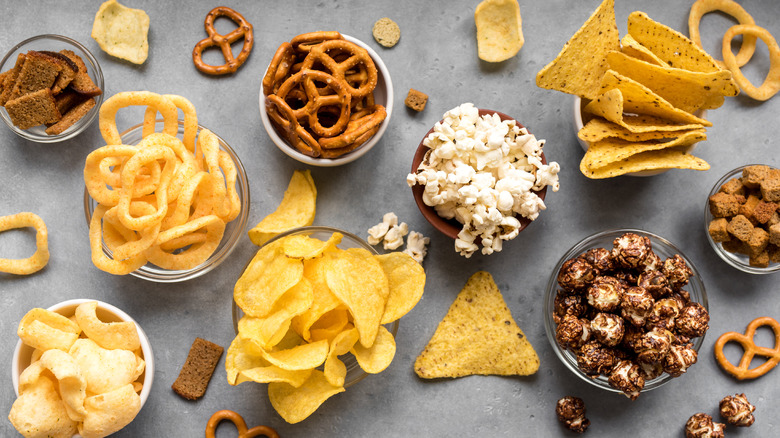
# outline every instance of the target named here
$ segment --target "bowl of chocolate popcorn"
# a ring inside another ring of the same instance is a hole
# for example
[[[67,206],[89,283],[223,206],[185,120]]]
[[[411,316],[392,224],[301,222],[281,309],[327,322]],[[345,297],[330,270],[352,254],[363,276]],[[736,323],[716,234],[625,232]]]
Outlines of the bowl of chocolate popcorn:
[[[699,274],[692,262],[668,240],[646,231],[634,229],[607,230],[587,237],[570,249],[558,262],[547,285],[544,306],[547,337],[558,357],[570,371],[591,384],[610,391],[624,394],[634,401],[642,391],[654,389],[683,374],[695,363],[709,323],[707,295]]]

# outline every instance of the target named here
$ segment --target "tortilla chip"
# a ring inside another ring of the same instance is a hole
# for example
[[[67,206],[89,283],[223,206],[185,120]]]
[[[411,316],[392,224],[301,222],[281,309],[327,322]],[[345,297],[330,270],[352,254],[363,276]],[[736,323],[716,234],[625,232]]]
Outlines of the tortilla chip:
[[[646,47],[670,66],[682,69],[700,72],[716,72],[721,70],[713,58],[684,35],[671,28],[650,19],[646,13],[639,11],[635,11],[628,16],[628,33],[637,41]]]
[[[578,136],[581,140],[592,143],[608,138],[617,138],[628,141],[636,142],[678,137],[685,134],[693,132],[704,133],[705,129],[702,127],[698,129],[688,129],[676,131],[657,131],[633,132],[622,126],[599,117],[591,119],[578,133]]]
[[[701,131],[690,131],[680,136],[668,141],[656,141],[634,142],[613,138],[598,141],[590,144],[589,148],[581,162],[581,167],[590,170],[601,168],[613,163],[626,159],[631,156],[647,151],[667,149],[676,147],[683,150],[696,143],[701,141],[706,140],[706,135]]]
[[[542,88],[552,89],[590,99],[594,99],[599,93],[601,78],[608,68],[605,57],[607,52],[620,49],[619,36],[614,14],[614,0],[604,0],[585,23],[564,46],[562,50],[555,59],[543,68],[536,76],[536,85]]]
[[[101,5],[95,16],[91,36],[99,44],[101,49],[110,55],[138,64],[143,64],[148,57],[148,34],[150,19],[144,10],[129,8],[120,4],[115,0],[108,0]]]
[[[739,92],[730,72],[724,70],[708,73],[697,72],[655,65],[628,56],[620,52],[611,52],[606,55],[611,70],[642,84],[675,107],[692,113],[700,109],[712,109],[720,107],[724,101],[724,96],[736,96]]]
[[[519,6],[517,0],[483,0],[476,8],[474,16],[477,31],[478,55],[480,59],[490,62],[500,62],[508,59],[516,55],[524,44],[524,38],[522,32],[522,24]]]
[[[535,373],[539,366],[539,359],[532,346],[514,320],[502,297],[501,293],[490,274],[480,270],[470,278],[451,306],[447,314],[439,324],[432,338],[417,359],[414,366],[415,371],[420,378],[458,377],[477,374],[484,375],[530,375]]]
[[[621,51],[627,55],[649,63],[661,66],[668,66],[668,64],[662,60],[646,47],[637,42],[630,34],[626,34],[620,41],[621,47]]]
[[[613,177],[640,171],[659,170],[674,168],[682,169],[707,170],[711,167],[706,161],[694,156],[678,150],[657,150],[640,153],[625,159],[594,170],[587,169],[582,166],[580,168],[581,172],[587,177],[593,179],[600,179]]]

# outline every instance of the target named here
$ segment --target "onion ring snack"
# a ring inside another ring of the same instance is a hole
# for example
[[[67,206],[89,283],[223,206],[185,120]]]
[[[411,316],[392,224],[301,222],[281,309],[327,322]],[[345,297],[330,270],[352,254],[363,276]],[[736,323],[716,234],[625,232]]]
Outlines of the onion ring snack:
[[[44,268],[47,264],[50,256],[48,248],[48,233],[47,228],[43,220],[36,214],[27,212],[17,213],[17,214],[0,217],[0,232],[18,228],[31,227],[36,228],[36,252],[30,257],[23,259],[14,259],[0,258],[0,272],[4,272],[19,275],[28,275],[36,272]]]

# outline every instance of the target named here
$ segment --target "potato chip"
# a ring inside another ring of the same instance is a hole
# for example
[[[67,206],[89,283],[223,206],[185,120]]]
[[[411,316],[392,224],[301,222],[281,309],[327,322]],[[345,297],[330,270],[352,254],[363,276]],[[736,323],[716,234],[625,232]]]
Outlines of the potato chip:
[[[103,348],[108,349],[123,349],[132,351],[140,348],[141,344],[135,324],[131,321],[113,322],[104,322],[99,319],[97,315],[97,302],[87,302],[79,305],[75,311],[75,316],[78,324],[87,336]]]
[[[24,259],[14,259],[0,258],[0,272],[4,272],[19,275],[28,275],[39,271],[47,265],[50,256],[48,248],[48,233],[47,228],[44,222],[38,215],[28,212],[17,213],[17,214],[4,216],[0,217],[0,232],[18,228],[31,227],[35,228],[36,232],[36,252],[31,256]]]
[[[84,403],[86,395],[87,382],[80,369],[79,365],[73,357],[62,350],[52,349],[44,352],[41,357],[39,362],[41,367],[49,370],[53,374],[57,381],[58,391],[67,411],[69,418],[74,421],[83,421],[87,413],[84,407]]]
[[[700,109],[712,109],[720,107],[724,101],[724,96],[735,96],[739,93],[739,89],[733,79],[731,73],[725,70],[707,73],[691,71],[655,65],[630,57],[620,52],[609,52],[606,57],[612,71],[642,84],[675,107],[687,112],[694,112]]]
[[[717,72],[721,69],[712,57],[682,34],[669,27],[650,19],[646,13],[639,11],[635,11],[628,16],[628,33],[637,41],[646,47],[671,67],[699,72]]]
[[[260,246],[276,235],[294,228],[312,225],[316,211],[316,201],[317,191],[309,170],[301,171],[295,170],[280,204],[275,211],[267,216],[248,232],[251,240],[254,244]]]
[[[530,343],[515,322],[498,288],[490,274],[480,270],[470,278],[451,306],[447,314],[439,324],[433,336],[413,365],[418,377],[427,378],[456,377],[476,374],[519,375],[533,375],[539,368],[539,358]]]
[[[237,380],[237,384],[247,381],[253,381],[259,383],[270,383],[275,382],[288,384],[296,388],[300,387],[311,375],[312,369],[294,370],[287,370],[271,365],[267,366],[257,367],[240,371]]]
[[[76,341],[68,353],[74,358],[86,381],[86,390],[89,395],[101,394],[116,389],[133,382],[142,374],[145,368],[145,362],[131,351],[119,349],[111,350],[102,348],[92,340],[83,338]]]
[[[395,340],[393,336],[384,326],[380,326],[375,342],[371,346],[367,348],[358,343],[350,350],[355,357],[360,367],[366,372],[372,374],[376,374],[384,370],[389,366],[393,359],[395,354],[396,348]]]
[[[719,11],[734,17],[741,24],[755,24],[753,17],[748,13],[736,2],[732,0],[697,0],[691,7],[688,20],[689,35],[694,44],[703,50],[703,47],[699,30],[699,26],[702,16],[710,12]],[[752,57],[756,47],[756,37],[752,35],[744,35],[738,54],[736,56],[737,65],[741,67],[747,63]],[[724,62],[715,59],[716,64],[723,69],[727,68]]]
[[[276,301],[288,290],[299,282],[303,276],[303,264],[301,260],[289,258],[283,255],[283,241],[278,241],[260,248],[237,282],[234,288],[234,299],[240,308],[248,315],[258,317],[265,317],[271,312]]]
[[[703,134],[706,132],[704,128],[675,131],[658,131],[632,132],[624,127],[601,118],[593,118],[584,125],[578,132],[578,137],[582,140],[588,142],[594,142],[602,140],[606,138],[617,138],[628,141],[635,142],[654,140],[677,137],[688,133],[697,132]]]
[[[480,59],[490,62],[500,62],[508,59],[516,55],[522,47],[524,43],[520,10],[517,0],[483,0],[476,8],[474,16],[477,31],[478,55]]]
[[[424,291],[426,277],[424,269],[410,255],[400,252],[393,252],[375,257],[379,262],[388,280],[389,293],[381,323],[386,324],[395,321],[410,311],[420,300]]]
[[[138,64],[143,64],[148,57],[148,42],[147,38],[150,20],[146,12],[140,9],[134,9],[121,5],[115,0],[108,0],[101,5],[95,16],[91,36],[100,45],[101,49],[110,55]]]
[[[606,139],[591,143],[580,165],[582,173],[587,175],[587,170],[594,170],[625,159],[631,156],[648,151],[675,148],[685,150],[690,146],[701,141],[706,140],[706,135],[700,131],[692,131],[667,141],[657,141],[633,142],[620,139]]]
[[[758,100],[763,101],[767,100],[776,94],[780,89],[780,47],[773,36],[765,29],[755,25],[737,25],[728,29],[724,35],[723,40],[723,52],[724,62],[727,68],[733,73],[735,81],[738,83],[743,92],[752,98]],[[736,58],[731,51],[731,41],[735,36],[740,34],[760,38],[767,46],[769,50],[770,60],[770,67],[764,81],[760,87],[755,87],[741,72]]]
[[[312,325],[328,312],[342,305],[341,301],[331,292],[327,284],[326,273],[331,264],[323,258],[316,258],[304,261],[304,276],[311,282],[313,290],[313,301],[311,307],[299,315],[293,318],[291,325],[295,332],[299,334],[304,340],[311,341],[310,329]]]
[[[241,318],[239,322],[239,337],[252,339],[267,349],[277,344],[285,334],[290,325],[292,318],[302,313],[312,305],[313,295],[313,289],[308,279],[302,278],[298,283],[287,291],[277,300],[268,316],[261,318],[254,317],[247,315]]]
[[[630,34],[626,34],[620,41],[621,48],[620,50],[627,55],[646,62],[660,66],[668,66],[668,64],[659,58],[654,53],[634,39]]]
[[[85,401],[85,407],[87,411],[87,415],[83,422],[79,424],[78,430],[82,438],[101,438],[120,430],[132,421],[140,410],[141,406],[140,396],[135,391],[132,384],[128,384],[109,392],[89,397]]]
[[[230,385],[236,385],[246,380],[239,381],[238,377],[241,372],[247,370],[260,367],[265,367],[270,366],[270,363],[264,359],[258,354],[253,354],[250,350],[249,344],[251,340],[236,336],[229,346],[226,354],[225,365],[227,376],[227,380]]]
[[[335,386],[343,386],[347,372],[346,365],[337,357],[347,353],[358,343],[359,337],[357,330],[353,328],[343,331],[334,337],[331,343],[327,358],[324,364],[323,371],[324,377],[329,383]]]
[[[345,308],[339,307],[326,313],[311,325],[310,330],[310,341],[326,340],[330,342],[342,331],[355,326],[349,323],[349,311]]]
[[[268,350],[264,349],[253,340],[249,340],[250,349],[260,353],[261,356],[270,363],[282,369],[296,371],[296,370],[313,369],[323,364],[327,357],[329,346],[328,342],[325,340],[309,343],[305,343],[289,348]]]
[[[604,0],[585,23],[566,44],[562,50],[554,60],[537,73],[536,84],[542,88],[552,89],[590,99],[596,98],[600,93],[601,78],[608,68],[605,57],[609,51],[620,49],[618,30],[615,19],[614,0]]]
[[[711,167],[706,161],[682,151],[676,150],[657,150],[635,154],[626,159],[612,163],[594,170],[585,169],[583,173],[587,178],[597,179],[608,178],[622,175],[629,173],[648,170],[671,169],[671,168],[701,170],[707,170]]]
[[[57,313],[41,308],[35,308],[27,312],[18,325],[17,334],[24,344],[37,349],[46,350],[54,348],[66,351],[71,347],[78,337],[81,331],[78,325],[69,319]]]
[[[8,418],[16,430],[26,437],[39,437],[70,438],[77,433],[77,423],[69,418],[65,405],[58,395],[54,382],[46,377],[40,377],[26,387],[24,391],[20,390],[19,396],[12,405]]]
[[[284,420],[291,424],[299,423],[313,413],[324,401],[333,396],[344,391],[343,386],[335,386],[329,383],[325,377],[323,371],[313,370],[310,376],[302,386],[297,388],[285,383],[269,383],[268,388],[269,400],[274,408]]]
[[[284,253],[287,257],[296,258],[300,258],[306,260],[318,257],[325,251],[336,247],[341,241],[343,237],[342,233],[334,232],[327,241],[323,241],[304,235],[292,235],[285,239],[284,248]]]
[[[369,251],[362,248],[351,248],[345,251],[329,253],[324,256],[331,266],[326,273],[327,284],[332,293],[348,308],[353,317],[355,326],[360,334],[360,343],[365,347],[370,347],[373,343],[379,328],[384,312],[386,300],[389,294],[388,281],[380,264]]]

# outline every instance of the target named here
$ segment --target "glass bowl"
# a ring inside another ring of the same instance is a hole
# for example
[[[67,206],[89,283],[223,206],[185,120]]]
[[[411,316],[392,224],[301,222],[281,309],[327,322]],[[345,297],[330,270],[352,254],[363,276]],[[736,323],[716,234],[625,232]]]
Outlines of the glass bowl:
[[[209,272],[227,259],[235,248],[247,225],[250,201],[249,185],[243,164],[236,153],[222,138],[217,135],[220,145],[220,149],[228,153],[234,162],[237,172],[236,190],[241,200],[241,211],[238,217],[232,221],[227,223],[222,240],[213,254],[202,264],[187,270],[170,270],[148,263],[130,274],[136,277],[151,281],[163,283],[179,282],[196,278]],[[142,139],[142,123],[129,128],[120,134],[123,144],[130,145],[138,144]],[[89,225],[92,214],[97,205],[96,201],[90,197],[86,187],[84,193],[84,206],[87,223]],[[179,138],[184,133],[184,121],[178,120],[178,130]],[[162,132],[163,121],[157,119],[156,132]],[[111,252],[104,242],[103,250],[110,258]],[[198,124],[198,131],[206,128]]]
[[[78,305],[87,302],[97,302],[97,315],[102,322],[113,322],[132,321],[135,325],[140,339],[142,356],[145,362],[145,371],[140,377],[143,386],[140,395],[142,408],[145,404],[150,394],[154,377],[154,357],[151,345],[146,334],[140,325],[131,317],[123,311],[110,304],[92,299],[73,299],[58,303],[47,309],[67,317],[72,317]],[[19,375],[30,365],[34,349],[18,340],[13,354],[12,369],[12,382],[15,393],[18,398]]]
[[[749,265],[749,256],[745,254],[727,251],[722,244],[714,241],[708,231],[710,223],[714,218],[709,208],[709,201],[707,201],[704,208],[704,227],[708,242],[721,259],[733,267],[747,273],[756,274],[768,274],[780,271],[780,263],[774,263],[770,262],[768,267],[764,268]],[[744,168],[755,165],[756,164],[748,164],[734,169],[728,172],[716,182],[707,197],[708,200],[710,196],[716,194],[723,185],[731,179],[741,177]]]
[[[57,135],[49,135],[45,133],[46,126],[42,125],[23,130],[15,126],[11,120],[5,108],[0,109],[0,117],[14,133],[27,140],[40,143],[57,143],[75,137],[86,129],[95,119],[99,112],[105,93],[103,73],[97,60],[85,46],[70,38],[60,35],[46,34],[33,37],[23,41],[12,48],[0,62],[0,72],[4,72],[12,68],[16,61],[18,55],[33,50],[39,51],[43,50],[58,51],[65,49],[71,50],[83,60],[87,68],[87,71],[92,81],[104,92],[95,97],[96,105],[83,117],[62,133]]]
[[[582,240],[565,253],[553,269],[545,291],[544,310],[545,326],[547,337],[556,355],[570,371],[583,380],[595,386],[608,391],[623,394],[621,391],[610,386],[607,377],[603,376],[592,378],[579,369],[576,357],[572,352],[561,347],[556,340],[556,325],[553,319],[554,301],[558,288],[557,275],[565,261],[578,256],[592,248],[602,248],[611,249],[615,238],[629,232],[648,237],[651,241],[652,249],[662,260],[679,253],[693,273],[684,289],[690,293],[690,301],[697,302],[709,311],[706,291],[699,272],[691,260],[669,241],[662,237],[646,231],[635,229],[614,229],[600,232],[587,237]],[[654,379],[646,381],[642,393],[660,387],[674,378],[670,374],[664,373]],[[698,353],[706,335],[692,339],[693,347]]]
[[[276,128],[269,118],[265,104],[265,96],[261,87],[259,95],[259,105],[261,118],[264,128],[275,145],[284,153],[290,157],[302,163],[320,167],[334,167],[352,162],[363,156],[379,142],[389,124],[393,108],[393,97],[394,93],[389,71],[380,57],[369,45],[351,36],[342,34],[343,38],[363,48],[369,53],[377,68],[377,84],[374,91],[375,103],[384,106],[387,114],[378,131],[367,142],[356,149],[337,158],[314,158],[300,152],[290,144],[277,132]]]
[[[456,239],[463,227],[461,223],[455,219],[446,219],[440,216],[433,207],[427,205],[423,202],[422,197],[424,190],[424,186],[416,183],[411,189],[416,204],[418,208],[427,221],[435,228],[452,239]],[[425,158],[430,149],[422,143],[434,130],[433,126],[425,135],[419,144],[413,158],[411,173],[416,173],[420,164]],[[487,109],[478,109],[480,117],[486,115],[497,114],[502,121],[507,120],[514,120],[512,117],[500,112]],[[533,221],[521,216],[516,216],[521,224],[518,231],[522,231]],[[547,191],[547,185],[542,190],[533,192],[544,201]],[[548,163],[543,151],[541,157],[543,165]],[[515,120],[517,126],[522,129],[525,126]]]
[[[343,236],[341,243],[337,245],[339,249],[358,248],[362,248],[367,250],[373,254],[378,255],[377,251],[370,245],[359,237],[351,233],[336,228],[323,226],[309,226],[297,228],[280,234],[267,241],[263,246],[267,245],[279,239],[293,235],[304,235],[326,241],[335,232],[341,233]],[[343,362],[347,369],[347,374],[345,378],[344,387],[347,388],[357,383],[369,375],[359,365],[356,359],[351,353],[339,357]],[[244,315],[243,311],[232,299],[232,307],[233,327],[237,336],[238,334],[238,322]],[[385,325],[385,326],[395,339],[399,325],[398,320]],[[248,266],[249,262],[245,265]]]

